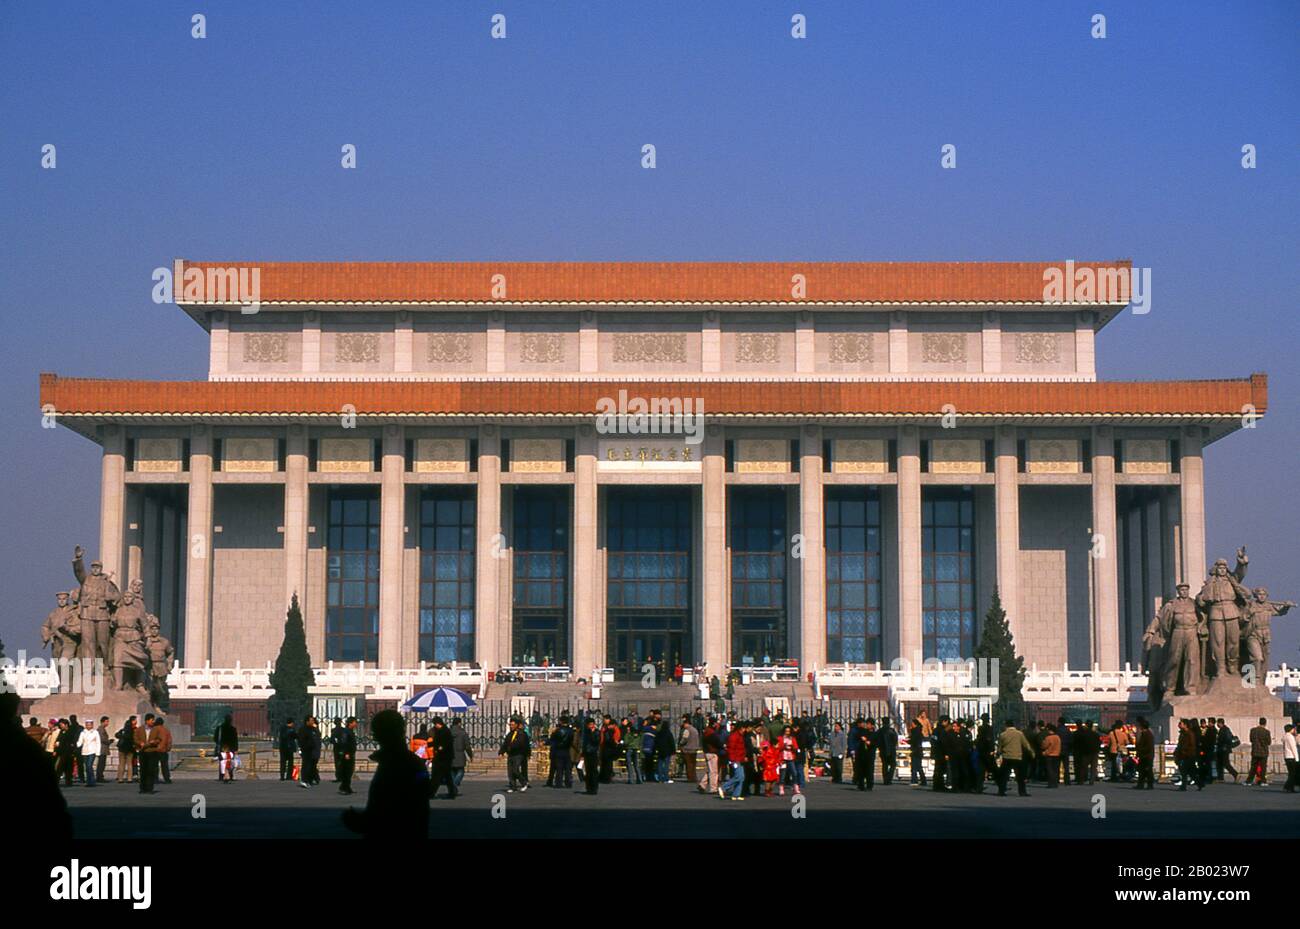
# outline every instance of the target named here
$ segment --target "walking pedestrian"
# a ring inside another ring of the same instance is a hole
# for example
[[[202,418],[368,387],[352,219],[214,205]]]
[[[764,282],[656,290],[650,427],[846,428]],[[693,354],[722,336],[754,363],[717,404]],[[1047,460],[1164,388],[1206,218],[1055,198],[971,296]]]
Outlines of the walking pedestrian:
[[[350,808],[342,814],[343,823],[347,828],[368,838],[389,839],[426,839],[428,835],[429,778],[423,762],[410,752],[405,743],[406,725],[401,715],[394,710],[384,710],[374,716],[370,729],[380,748],[369,757],[377,762],[365,809],[360,811]]]
[[[289,717],[281,726],[277,738],[277,743],[279,754],[279,777],[281,781],[294,779],[294,757],[297,746],[297,733],[295,727],[295,721]]]
[[[891,786],[897,767],[898,732],[892,728],[890,718],[882,717],[878,735],[883,786]]]
[[[238,733],[233,721],[232,715],[227,714],[214,732],[215,748],[219,760],[218,773],[219,782],[224,780],[228,783],[232,783],[234,779],[235,759],[239,749]]]
[[[456,800],[457,790],[451,773],[453,757],[453,741],[451,733],[442,717],[434,717],[430,743],[431,765],[430,798],[436,799],[440,787],[444,784],[448,786],[449,799]]]
[[[118,769],[116,783],[127,783],[131,782],[135,755],[135,738],[136,716],[130,716],[118,731],[115,736],[118,753]]]
[[[1005,796],[1010,774],[1014,773],[1017,782],[1019,796],[1028,796],[1025,762],[1033,757],[1033,749],[1025,735],[1016,728],[1011,720],[1007,720],[1003,730],[998,739],[998,751],[1001,761],[998,771],[998,796]]]
[[[1046,773],[1047,787],[1052,790],[1059,787],[1061,760],[1061,741],[1056,726],[1048,724],[1041,745],[1042,753],[1046,763]]]
[[[1216,741],[1218,773],[1218,779],[1223,782],[1226,773],[1231,773],[1235,784],[1239,779],[1239,773],[1232,765],[1232,752],[1240,745],[1240,741],[1226,724],[1224,718],[1217,718],[1217,736]]]
[[[105,769],[112,741],[108,731],[109,716],[101,716],[98,724],[97,733],[99,740],[99,751],[96,762],[95,779],[96,783],[103,783],[105,779]]]
[[[657,710],[655,714],[656,726],[654,743],[655,747],[657,778],[659,782],[671,784],[674,782],[671,775],[671,763],[676,751],[676,743],[670,724]]]
[[[586,795],[597,795],[600,781],[600,763],[602,747],[604,739],[604,732],[596,730],[596,720],[592,717],[588,717],[582,733],[581,750]]]
[[[743,800],[742,792],[745,782],[747,751],[745,734],[742,726],[736,726],[729,735],[726,744],[726,758],[730,768],[730,774],[719,787],[718,792],[720,798],[729,798],[733,800]]]
[[[1136,789],[1154,789],[1154,771],[1155,741],[1148,722],[1144,716],[1137,719],[1138,731],[1135,744],[1135,752],[1137,757],[1138,773]]]
[[[859,791],[872,790],[874,786],[874,771],[876,754],[878,747],[875,741],[876,737],[873,721],[859,717],[854,723],[854,727],[849,736],[849,744],[854,756],[854,784]]]
[[[452,740],[452,776],[453,782],[459,792],[463,780],[468,761],[473,758],[473,749],[467,732],[460,717],[455,717],[452,722],[451,728]]]
[[[299,733],[297,739],[301,756],[301,762],[299,782],[303,789],[320,784],[318,769],[321,748],[321,735],[315,716],[307,716]]]
[[[1267,727],[1267,717],[1260,717],[1258,725],[1250,730],[1249,736],[1251,748],[1251,757],[1250,768],[1245,782],[1248,787],[1254,784],[1258,786],[1267,786],[1267,764],[1271,740],[1271,735]]]
[[[908,743],[910,759],[910,773],[912,786],[919,786],[923,788],[928,784],[924,768],[924,748],[925,734],[919,719],[914,718],[909,725],[908,734]]]
[[[1179,735],[1175,752],[1175,759],[1180,775],[1179,791],[1186,791],[1188,784],[1196,782],[1197,745],[1192,720],[1182,718],[1179,722]],[[1197,783],[1198,790],[1203,789],[1203,785]]]
[[[531,746],[529,737],[520,718],[516,717],[510,720],[508,732],[499,751],[499,756],[505,756],[507,760],[509,784],[507,792],[512,793],[516,791],[526,792],[528,788],[528,760],[531,754]]]
[[[705,775],[698,783],[698,789],[704,793],[714,793],[720,785],[720,774],[725,763],[725,743],[720,725],[715,717],[710,715],[701,736],[701,741],[705,763]]]
[[[830,736],[829,743],[831,782],[837,784],[842,783],[844,757],[847,753],[848,743],[847,735],[841,722],[836,722]]]
[[[549,767],[546,788],[572,789],[571,753],[574,731],[569,722],[568,714],[563,712],[557,725],[548,738]]]
[[[1300,746],[1297,742],[1296,727],[1289,723],[1284,726],[1283,745],[1283,757],[1287,772],[1287,778],[1283,789],[1287,792],[1295,793],[1298,775],[1300,777]]]
[[[140,793],[155,794],[155,784],[161,755],[169,752],[172,745],[172,736],[166,727],[164,717],[147,714],[146,719],[148,731],[141,753]]]
[[[96,729],[93,721],[88,719],[84,723],[85,729],[78,735],[77,748],[82,768],[86,773],[86,787],[96,787],[96,773],[95,766],[101,751],[100,744],[100,734]]]
[[[681,719],[681,726],[677,739],[677,748],[679,756],[684,763],[684,775],[686,780],[691,783],[696,783],[697,756],[701,743],[700,733],[689,714],[684,714]]]

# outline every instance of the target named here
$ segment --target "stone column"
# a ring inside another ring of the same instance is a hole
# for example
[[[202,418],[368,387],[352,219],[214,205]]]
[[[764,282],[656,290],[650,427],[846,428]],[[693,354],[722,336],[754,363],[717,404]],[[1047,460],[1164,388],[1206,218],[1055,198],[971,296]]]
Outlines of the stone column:
[[[126,488],[125,516],[126,526],[126,560],[124,580],[127,584],[136,579],[143,581],[144,566],[145,520],[145,488],[138,485]],[[158,610],[158,604],[148,603],[149,608],[156,614]]]
[[[1093,428],[1092,449],[1092,519],[1093,623],[1094,661],[1104,670],[1118,670],[1120,630],[1118,566],[1120,542],[1117,531],[1114,444],[1113,429],[1109,426],[1098,426]]]
[[[598,491],[596,469],[596,437],[592,425],[584,424],[578,428],[575,450],[575,473],[572,540],[573,588],[572,608],[573,626],[572,634],[573,648],[571,663],[576,676],[590,679],[591,670],[603,662],[605,619],[604,605],[598,598],[599,563],[597,541],[597,509]]]
[[[823,436],[821,426],[811,425],[804,427],[800,442],[800,532],[802,536],[802,556],[799,562],[801,578],[800,585],[801,671],[804,676],[826,664],[825,576],[824,517],[822,472],[823,468]]]
[[[293,595],[297,594],[304,619],[307,615],[306,598],[307,588],[308,528],[309,523],[308,442],[307,427],[301,423],[288,426],[286,441],[284,498],[284,527],[283,542],[285,562],[285,588],[283,596],[283,606],[286,611]]]
[[[1195,596],[1204,580],[1208,569],[1205,539],[1205,522],[1203,440],[1200,426],[1187,426],[1182,432],[1180,444],[1180,498],[1182,557],[1182,581],[1192,586],[1191,594]]]
[[[382,440],[379,619],[379,662],[384,667],[399,662],[402,633],[402,591],[405,514],[405,487],[403,479],[405,468],[405,431],[400,425],[389,424],[383,427]]]
[[[1089,380],[1096,380],[1095,351],[1095,340],[1094,315],[1092,311],[1085,310],[1079,312],[1076,319],[1075,338],[1075,348],[1076,372]]]
[[[1012,426],[999,426],[996,433],[994,466],[995,478],[995,521],[997,581],[1002,604],[1007,613],[1010,630],[1022,652],[1025,645],[1019,625],[1021,604],[1019,590],[1019,500],[1017,430]]]
[[[477,474],[476,585],[476,656],[484,668],[494,670],[501,664],[509,649],[509,642],[500,643],[500,571],[505,550],[501,527],[501,447],[499,426],[485,425],[479,428]]]
[[[123,575],[124,563],[123,552],[126,496],[125,473],[125,460],[126,440],[124,427],[117,424],[109,424],[102,427],[100,538],[97,560],[102,562],[104,574],[111,576],[120,589],[125,589],[129,579]],[[96,559],[96,555],[89,555],[91,560]]]
[[[721,425],[709,425],[706,430],[703,452],[702,477],[702,521],[703,575],[701,579],[703,613],[702,618],[703,661],[707,662],[709,674],[724,677],[730,649],[729,596],[729,577],[726,541],[725,439]]]
[[[227,314],[223,311],[218,311],[210,315],[210,349],[209,376],[210,380],[218,379],[229,372],[229,326]]]
[[[180,662],[189,667],[201,667],[211,658],[210,626],[212,529],[213,509],[213,446],[210,426],[199,424],[192,427],[190,442],[189,483],[187,523],[188,530],[186,575],[184,652]]]
[[[899,426],[897,441],[897,531],[900,644],[901,657],[910,662],[914,670],[918,670],[923,653],[921,589],[922,573],[922,532],[919,428],[915,425]]]

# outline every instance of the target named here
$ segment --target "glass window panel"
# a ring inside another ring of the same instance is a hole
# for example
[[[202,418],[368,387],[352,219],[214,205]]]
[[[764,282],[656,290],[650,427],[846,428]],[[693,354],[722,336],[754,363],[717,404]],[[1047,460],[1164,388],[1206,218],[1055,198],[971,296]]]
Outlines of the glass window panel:
[[[346,526],[343,531],[343,543],[342,547],[346,550],[355,551],[365,551],[367,547],[366,541],[367,537],[366,527],[362,526]]]

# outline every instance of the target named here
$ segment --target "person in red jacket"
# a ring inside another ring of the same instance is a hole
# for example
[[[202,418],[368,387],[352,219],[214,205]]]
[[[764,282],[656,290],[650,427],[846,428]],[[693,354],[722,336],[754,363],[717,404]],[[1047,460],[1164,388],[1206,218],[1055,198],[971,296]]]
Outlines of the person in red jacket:
[[[770,741],[765,741],[761,750],[762,774],[765,786],[764,795],[769,797],[773,795],[773,785],[777,783],[781,776],[783,766],[781,750]],[[784,793],[783,786],[780,791]]]
[[[729,795],[732,800],[743,800],[742,792],[745,778],[746,748],[744,731],[746,727],[738,724],[732,730],[726,742],[726,757],[731,767],[729,776],[719,788],[719,798],[725,798]]]

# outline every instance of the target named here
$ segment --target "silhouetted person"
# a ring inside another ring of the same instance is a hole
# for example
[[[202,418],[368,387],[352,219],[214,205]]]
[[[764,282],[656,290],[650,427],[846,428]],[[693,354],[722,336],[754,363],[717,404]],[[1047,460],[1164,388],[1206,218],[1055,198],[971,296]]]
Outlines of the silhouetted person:
[[[6,805],[5,828],[12,836],[21,837],[23,841],[69,841],[72,837],[72,824],[57,778],[45,751],[23,730],[17,713],[19,700],[17,692],[2,692],[0,696],[0,757],[5,761],[0,766],[0,796],[11,799]]]
[[[449,792],[449,799],[456,799],[457,791],[452,775],[453,745],[452,734],[441,717],[435,717],[430,741],[432,777],[431,796],[435,798],[440,787],[445,783]]]
[[[360,811],[350,808],[343,813],[343,822],[346,828],[367,838],[390,839],[426,839],[428,835],[429,806],[429,777],[423,762],[407,749],[405,722],[396,710],[383,710],[372,719],[371,732],[380,748],[369,757],[377,764],[371,783],[366,808]]]
[[[341,754],[340,745],[344,737],[345,729],[342,718],[334,717],[330,737],[334,766],[334,782],[340,782],[340,772]]]
[[[318,765],[321,751],[321,735],[314,716],[308,716],[305,721],[303,727],[298,733],[297,739],[301,754],[300,786],[305,788],[319,783]]]
[[[581,748],[583,760],[583,771],[587,794],[594,795],[598,792],[599,780],[599,764],[601,749],[601,732],[596,729],[596,720],[592,717],[588,717],[583,731]]]
[[[290,717],[280,728],[278,735],[279,764],[280,780],[293,780],[294,756],[297,745],[297,734],[294,720]]]
[[[234,755],[239,751],[238,734],[231,715],[227,714],[214,732],[215,745],[219,760],[218,773],[218,780],[223,781],[228,777],[230,783],[234,781]]]
[[[352,780],[355,772],[357,744],[355,732],[357,721],[355,717],[349,717],[337,736],[335,740],[336,772],[340,793],[350,795],[354,792],[352,788]]]
[[[882,783],[887,786],[891,784],[897,769],[897,758],[898,732],[892,728],[888,717],[884,717],[881,721],[878,737],[882,771]]]

